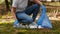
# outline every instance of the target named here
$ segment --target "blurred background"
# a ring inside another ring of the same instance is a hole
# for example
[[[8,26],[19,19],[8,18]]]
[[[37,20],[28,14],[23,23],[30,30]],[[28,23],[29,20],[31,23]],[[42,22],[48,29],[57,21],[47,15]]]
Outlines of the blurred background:
[[[14,20],[12,14],[11,14],[11,5],[12,5],[12,0],[0,0],[0,32],[1,34],[36,34],[37,33],[40,34],[42,30],[38,30],[38,31],[37,30],[30,30],[28,29],[28,30],[25,29],[17,29],[13,27],[13,22],[14,22]],[[46,6],[46,9],[47,9],[47,14],[49,16],[49,19],[50,19],[51,23],[53,24],[53,28],[50,31],[47,30],[47,31],[43,29],[43,31],[42,34],[46,33],[47,34],[48,33],[49,34],[49,33],[52,34],[53,33],[53,34],[60,34],[60,0],[41,0],[42,3]],[[38,17],[40,16],[40,13],[41,13],[41,9],[40,9],[40,12],[39,12],[37,17],[36,20],[38,20]],[[29,6],[34,3],[31,2],[28,3],[28,6]],[[29,32],[34,31],[32,33]],[[35,33],[35,32],[37,32]],[[29,30],[29,31],[28,30]]]

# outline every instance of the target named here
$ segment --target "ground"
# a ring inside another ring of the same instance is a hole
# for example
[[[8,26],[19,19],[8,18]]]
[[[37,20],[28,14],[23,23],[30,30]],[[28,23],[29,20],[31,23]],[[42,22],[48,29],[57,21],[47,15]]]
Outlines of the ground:
[[[50,29],[28,29],[16,28],[13,27],[13,23],[4,23],[0,24],[0,34],[60,34],[60,21],[51,21],[53,25],[53,28],[49,30]]]

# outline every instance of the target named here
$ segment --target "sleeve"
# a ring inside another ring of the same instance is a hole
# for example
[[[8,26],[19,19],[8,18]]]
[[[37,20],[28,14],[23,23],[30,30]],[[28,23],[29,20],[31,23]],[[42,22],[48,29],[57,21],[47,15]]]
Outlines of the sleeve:
[[[17,6],[18,2],[17,4],[18,0],[13,0],[12,7],[17,7]]]

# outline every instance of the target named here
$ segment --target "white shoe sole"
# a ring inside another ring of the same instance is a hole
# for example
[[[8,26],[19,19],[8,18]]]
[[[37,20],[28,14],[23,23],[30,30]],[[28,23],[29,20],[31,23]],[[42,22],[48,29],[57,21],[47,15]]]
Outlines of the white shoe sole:
[[[34,29],[38,27],[36,26],[30,26],[30,29]]]

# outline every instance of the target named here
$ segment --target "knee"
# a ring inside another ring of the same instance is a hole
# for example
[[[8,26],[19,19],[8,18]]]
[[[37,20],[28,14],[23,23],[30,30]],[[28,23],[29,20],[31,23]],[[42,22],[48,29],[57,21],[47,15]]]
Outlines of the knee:
[[[38,8],[40,7],[40,5],[36,4],[35,3],[35,7]]]
[[[32,5],[33,8],[37,8],[41,7],[37,4]]]

